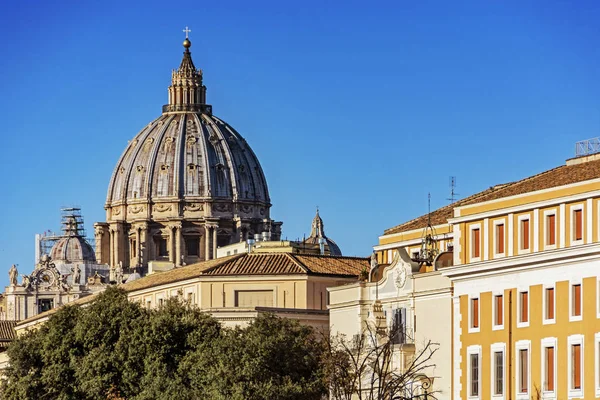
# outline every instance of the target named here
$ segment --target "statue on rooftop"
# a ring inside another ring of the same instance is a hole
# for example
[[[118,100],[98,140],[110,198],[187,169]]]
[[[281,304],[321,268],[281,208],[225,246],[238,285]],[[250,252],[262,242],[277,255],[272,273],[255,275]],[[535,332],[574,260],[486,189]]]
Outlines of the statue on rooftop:
[[[9,271],[9,275],[10,285],[12,286],[16,286],[17,284],[18,275],[18,271],[16,267],[17,266],[13,264],[10,269]]]

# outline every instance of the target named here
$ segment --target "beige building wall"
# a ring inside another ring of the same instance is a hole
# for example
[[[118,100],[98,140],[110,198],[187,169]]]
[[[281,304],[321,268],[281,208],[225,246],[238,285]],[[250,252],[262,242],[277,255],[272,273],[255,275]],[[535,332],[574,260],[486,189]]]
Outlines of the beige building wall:
[[[344,334],[348,339],[361,332],[373,311],[373,305],[376,299],[381,302],[388,326],[392,325],[392,317],[395,309],[406,308],[407,322],[407,335],[411,337],[417,351],[422,350],[429,340],[440,345],[432,361],[436,367],[426,372],[428,376],[435,378],[433,389],[440,392],[435,396],[439,399],[451,399],[452,367],[452,292],[450,280],[438,271],[422,273],[413,273],[410,265],[395,257],[393,262],[384,269],[381,281],[368,283],[363,282],[329,288],[330,298],[330,330],[332,334]]]

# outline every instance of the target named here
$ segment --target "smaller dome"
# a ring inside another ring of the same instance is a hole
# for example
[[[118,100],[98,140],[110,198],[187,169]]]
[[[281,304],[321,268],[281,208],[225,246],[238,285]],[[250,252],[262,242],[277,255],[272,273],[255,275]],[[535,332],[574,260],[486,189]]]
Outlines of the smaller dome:
[[[135,272],[129,275],[125,282],[126,283],[132,282],[136,280],[141,278],[141,276],[136,270]]]
[[[96,260],[94,251],[92,247],[84,238],[77,236],[68,236],[60,239],[55,243],[50,252],[50,256],[53,262],[72,263],[80,262],[81,263],[95,263]]]
[[[320,239],[324,239],[326,244],[329,249],[330,255],[339,256],[343,255],[338,245],[331,239],[326,236],[324,232],[324,224],[321,218],[317,209],[316,215],[313,220],[311,229],[311,233],[309,237],[304,240],[304,243],[317,245],[320,244]]]

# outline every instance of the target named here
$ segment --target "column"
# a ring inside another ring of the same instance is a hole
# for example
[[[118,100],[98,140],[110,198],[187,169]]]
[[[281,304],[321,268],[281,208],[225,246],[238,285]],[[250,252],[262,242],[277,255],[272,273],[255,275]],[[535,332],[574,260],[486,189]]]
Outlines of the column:
[[[149,261],[150,251],[148,224],[143,222],[140,226],[140,242],[139,251],[139,263],[141,267]]]
[[[217,226],[213,226],[213,248],[212,259],[217,258],[217,230],[218,232]]]
[[[209,260],[210,258],[210,253],[209,255],[210,249],[210,226],[206,225],[205,226],[205,249],[204,258],[205,260]]]
[[[102,263],[102,262],[106,256],[102,254],[103,239],[104,231],[104,230],[102,226],[94,226],[95,234],[95,251],[96,259],[98,263]]]
[[[136,227],[136,241],[135,248],[136,256],[135,258],[136,262],[136,266],[140,266],[140,259],[141,239],[141,229],[138,225],[138,227]]]
[[[171,263],[175,263],[175,254],[174,249],[175,241],[174,232],[175,228],[172,224],[168,226],[169,234],[169,241],[168,246],[169,244],[169,260]]]
[[[116,261],[115,250],[116,252],[115,230],[111,228],[110,233],[110,251],[109,249],[110,257],[110,263],[111,267],[116,265]]]
[[[182,265],[182,248],[181,244],[182,230],[182,224],[180,223],[175,226],[176,231],[175,236],[175,243],[176,251],[175,253],[176,259],[175,263],[178,268]]]

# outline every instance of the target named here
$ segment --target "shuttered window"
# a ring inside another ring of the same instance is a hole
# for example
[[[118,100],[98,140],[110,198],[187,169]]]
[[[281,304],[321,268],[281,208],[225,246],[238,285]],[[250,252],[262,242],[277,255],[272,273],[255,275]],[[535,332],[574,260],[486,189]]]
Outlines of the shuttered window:
[[[579,210],[575,210],[573,214],[574,222],[573,220],[574,226],[574,240],[581,240],[583,239],[583,235],[582,224],[583,224],[582,217],[582,211],[580,208]]]
[[[495,325],[502,325],[503,323],[503,297],[502,295],[498,295],[496,296],[495,297]]]
[[[255,291],[235,291],[235,303],[236,307],[252,308],[255,307],[273,307],[273,290],[257,290]]]
[[[521,223],[521,249],[524,250],[529,249],[530,245],[529,220],[522,220]]]
[[[556,216],[554,215],[548,215],[547,218],[547,239],[546,244],[549,245],[555,245],[556,243],[556,223],[555,225],[556,220]]]
[[[471,380],[470,385],[470,396],[479,396],[479,358],[478,354],[470,354],[470,375]]]
[[[494,352],[494,372],[495,376],[494,383],[494,394],[499,395],[503,394],[504,361],[503,360],[504,352]]]
[[[518,386],[519,393],[528,393],[528,376],[529,372],[528,359],[528,349],[520,349],[519,352],[519,388]]]
[[[572,316],[581,316],[581,284],[574,284],[572,287],[572,302],[573,300],[572,309]]]
[[[480,229],[477,228],[472,230],[472,247],[473,245],[472,252],[472,258],[476,258],[480,257]]]
[[[504,242],[505,237],[504,232],[504,224],[498,224],[500,225],[496,225],[496,253],[499,254],[503,254],[505,249]]]
[[[528,292],[521,292],[520,295],[520,305],[519,322],[528,322]]]
[[[545,315],[546,319],[554,319],[555,312],[554,307],[554,288],[547,288],[546,291],[546,300]]]
[[[471,299],[471,314],[472,328],[478,328],[479,326],[479,299],[477,298],[473,298],[475,299]]]
[[[554,391],[554,360],[555,362],[554,355],[554,347],[547,347],[544,349],[545,357],[545,366],[544,377],[545,381],[544,388],[545,391]]]
[[[571,359],[572,357],[571,364],[572,368],[571,375],[571,389],[581,389],[581,344],[575,344],[571,346]]]

